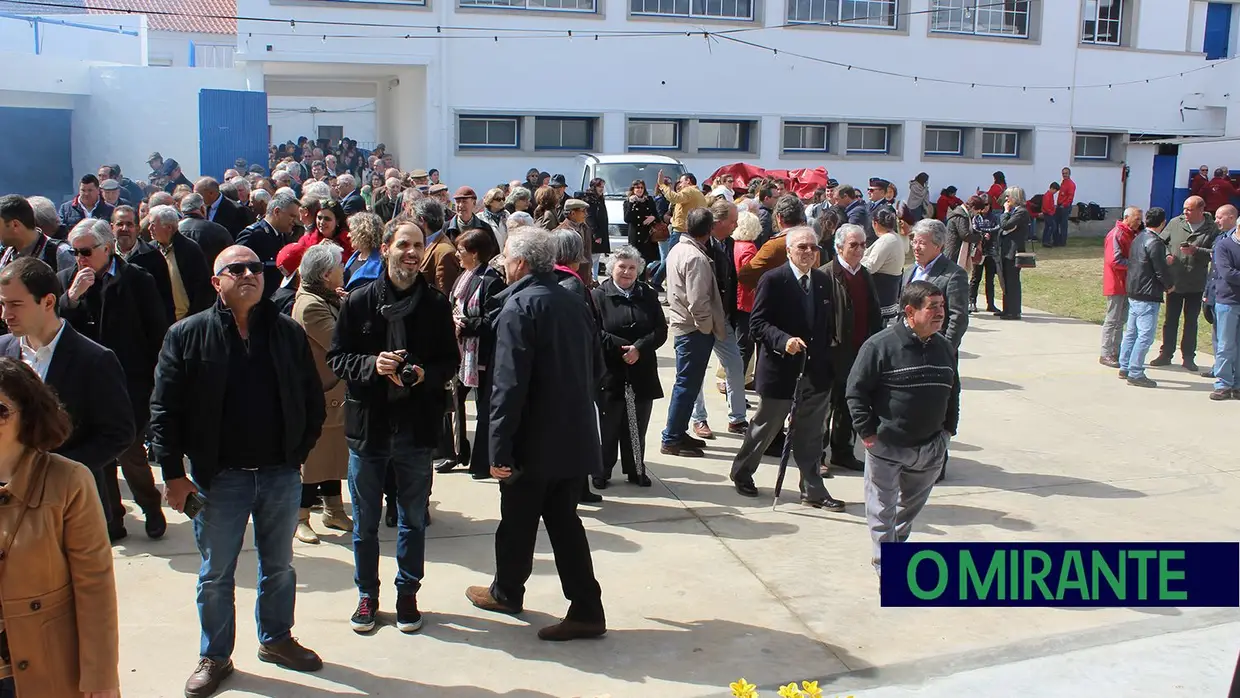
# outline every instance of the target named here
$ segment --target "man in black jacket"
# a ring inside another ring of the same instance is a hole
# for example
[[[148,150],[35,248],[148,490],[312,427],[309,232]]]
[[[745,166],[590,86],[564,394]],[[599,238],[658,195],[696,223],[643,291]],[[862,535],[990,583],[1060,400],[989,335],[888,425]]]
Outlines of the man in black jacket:
[[[345,173],[340,175],[337,179],[337,186],[341,205],[346,215],[350,216],[355,213],[366,211],[366,205],[365,201],[357,190],[356,180],[354,175]]]
[[[198,244],[209,267],[213,266],[215,260],[222,251],[234,243],[233,236],[224,226],[207,219],[207,206],[202,196],[195,193],[186,195],[181,201],[180,210],[183,216],[178,228],[182,235]],[[225,200],[222,196],[219,200]]]
[[[778,434],[791,411],[793,421],[790,434],[792,454],[800,471],[801,502],[808,506],[843,512],[845,504],[831,497],[818,470],[834,372],[830,347],[835,331],[835,299],[832,279],[814,266],[818,256],[817,236],[810,227],[800,226],[786,231],[789,262],[761,276],[750,320],[754,338],[761,345],[756,372],[756,384],[761,400],[731,468],[731,478],[741,496],[758,497],[758,490],[752,479],[764,452]]]
[[[283,278],[276,262],[279,251],[285,246],[285,236],[289,234],[300,218],[300,202],[286,192],[274,196],[267,206],[265,217],[240,232],[236,239],[236,244],[246,246],[253,250],[264,265],[264,299],[269,298],[279,288]]]
[[[956,432],[959,415],[960,382],[957,367],[957,352],[939,332],[945,316],[944,291],[927,281],[913,281],[904,288],[900,301],[905,316],[864,342],[848,377],[847,399],[854,428],[867,449],[865,467],[866,513],[872,539],[872,563],[881,578],[881,542],[906,542],[912,530],[912,522],[924,506],[946,460],[948,441]]]
[[[943,252],[947,241],[947,228],[943,222],[932,219],[922,219],[911,229],[912,247],[915,263],[906,270],[903,285],[919,280],[928,281],[940,288],[944,295],[946,322],[940,330],[955,348],[959,349],[969,323],[968,304],[970,289],[968,274]]]
[[[1135,237],[1130,247],[1127,276],[1128,315],[1119,355],[1119,376],[1126,379],[1129,385],[1149,388],[1156,387],[1157,383],[1145,375],[1145,359],[1154,340],[1154,333],[1161,304],[1166,294],[1175,293],[1173,272],[1167,260],[1168,248],[1158,229],[1148,227]]]
[[[263,267],[251,250],[234,245],[217,258],[212,282],[219,299],[211,308],[174,325],[167,333],[159,358],[151,404],[154,461],[162,467],[169,505],[184,512],[189,495],[200,491],[208,502],[194,519],[194,535],[203,560],[199,574],[197,599],[202,634],[199,663],[184,687],[189,698],[209,697],[233,670],[232,655],[235,643],[234,573],[249,519],[253,518],[259,572],[257,604],[259,659],[298,671],[316,671],[322,667],[321,658],[292,638],[296,585],[292,546],[301,498],[300,467],[319,438],[326,414],[320,377],[304,330],[262,297]]]
[[[194,193],[201,196],[206,208],[203,218],[208,221],[218,224],[227,230],[231,241],[246,227],[247,216],[241,205],[222,195],[219,182],[211,177],[202,177],[194,185]],[[208,257],[209,262],[213,262],[215,257]]]
[[[171,205],[160,205],[152,208],[148,214],[149,228],[153,242],[164,257],[169,274],[171,299],[174,310],[174,322],[210,307],[215,297],[212,287],[210,265],[198,244],[181,234],[178,228],[180,217]]]
[[[113,254],[115,241],[106,221],[93,220],[75,227],[68,240],[78,260],[78,269],[58,272],[58,282],[66,291],[59,297],[60,316],[83,336],[108,348],[115,354],[123,370],[135,428],[135,437],[120,457],[120,465],[135,501],[145,514],[145,531],[150,538],[161,538],[167,528],[162,508],[162,494],[155,485],[144,445],[156,362],[168,325],[168,318],[151,275],[140,267],[128,263]],[[114,541],[125,537],[124,518],[125,512],[117,479],[117,466],[113,464],[107,467],[105,474],[110,515],[109,528]]]
[[[53,389],[72,421],[73,428],[69,438],[54,452],[86,465],[94,474],[107,518],[111,520],[116,516],[109,509],[105,471],[134,439],[134,423],[123,371],[115,355],[108,349],[82,336],[57,315],[57,299],[63,290],[52,268],[37,258],[22,257],[5,266],[0,272],[0,315],[12,333],[0,338],[0,355],[26,362]]]
[[[380,590],[378,529],[383,513],[383,489],[386,470],[394,470],[399,520],[397,551],[397,629],[415,633],[423,623],[416,599],[424,573],[425,531],[432,474],[431,458],[447,403],[445,385],[454,378],[460,359],[449,300],[430,285],[419,271],[425,246],[423,229],[414,220],[399,217],[387,224],[380,251],[387,265],[383,276],[348,296],[341,308],[327,360],[333,372],[348,384],[345,405],[345,435],[350,449],[349,484],[355,523],[353,537],[356,582],[360,598],[350,623],[357,633],[374,630]]]
[[[138,237],[139,232],[135,210],[131,207],[117,207],[113,214],[111,231],[115,239],[114,254],[119,258],[146,271],[152,276],[156,290],[167,320],[168,325],[176,319],[168,265],[163,255],[155,245]]]
[[[69,231],[80,221],[88,218],[109,219],[113,211],[113,206],[102,200],[102,196],[99,179],[93,174],[87,174],[82,177],[79,184],[78,196],[62,204],[59,210],[60,219],[64,230]],[[43,231],[49,233],[54,231]]]
[[[48,233],[56,233],[57,230],[41,231],[36,220],[35,209],[27,199],[21,196],[11,194],[0,197],[0,243],[3,247],[3,251],[0,255],[0,268],[17,258],[30,256],[40,259],[54,269],[65,269],[75,267],[75,261],[63,239],[50,238]]]
[[[604,370],[598,331],[590,309],[572,292],[559,285],[552,274],[556,254],[546,234],[518,229],[507,238],[505,269],[510,285],[497,320],[490,430],[491,474],[501,482],[501,520],[496,533],[496,573],[492,585],[468,587],[466,597],[480,609],[509,614],[522,613],[526,584],[532,572],[534,552],[540,518],[548,530],[562,587],[571,604],[563,622],[539,630],[540,640],[559,641],[602,636],[606,631],[605,615],[584,528],[576,510],[582,491],[582,478],[602,472],[595,402]]]

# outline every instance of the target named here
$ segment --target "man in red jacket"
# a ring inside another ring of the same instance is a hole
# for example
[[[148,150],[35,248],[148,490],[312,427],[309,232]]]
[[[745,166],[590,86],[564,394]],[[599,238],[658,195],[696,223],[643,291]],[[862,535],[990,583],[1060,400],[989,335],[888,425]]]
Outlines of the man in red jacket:
[[[1130,207],[1124,210],[1124,215],[1106,236],[1104,244],[1104,262],[1103,289],[1107,305],[1102,331],[1100,363],[1111,368],[1119,368],[1118,355],[1128,308],[1127,287],[1128,260],[1131,243],[1142,226],[1143,214],[1140,208]]]
[[[1076,184],[1071,178],[1071,169],[1065,166],[1062,170],[1062,179],[1056,200],[1056,212],[1055,216],[1056,224],[1055,236],[1052,242],[1054,246],[1065,246],[1067,242],[1068,230],[1068,223],[1070,212],[1075,202]]]
[[[1228,168],[1220,167],[1215,169],[1213,178],[1208,181],[1201,189],[1199,195],[1204,199],[1206,212],[1214,215],[1220,207],[1231,203],[1240,193],[1230,180]]]
[[[1043,247],[1052,247],[1057,236],[1056,206],[1055,199],[1060,187],[1058,182],[1051,182],[1048,189],[1043,196],[1041,206],[1040,217],[1043,221],[1043,230],[1042,243]]]

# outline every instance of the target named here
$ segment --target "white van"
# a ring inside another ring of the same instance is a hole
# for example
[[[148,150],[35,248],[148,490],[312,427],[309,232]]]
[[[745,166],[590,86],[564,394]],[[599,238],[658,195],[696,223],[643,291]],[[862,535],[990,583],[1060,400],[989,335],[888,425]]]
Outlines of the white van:
[[[573,169],[566,177],[569,191],[585,191],[590,181],[596,177],[605,180],[605,196],[609,225],[609,235],[613,247],[627,243],[627,228],[623,215],[623,202],[633,181],[642,179],[651,195],[655,194],[656,176],[660,170],[674,182],[687,170],[678,159],[663,155],[633,152],[613,155],[584,153],[577,156]]]

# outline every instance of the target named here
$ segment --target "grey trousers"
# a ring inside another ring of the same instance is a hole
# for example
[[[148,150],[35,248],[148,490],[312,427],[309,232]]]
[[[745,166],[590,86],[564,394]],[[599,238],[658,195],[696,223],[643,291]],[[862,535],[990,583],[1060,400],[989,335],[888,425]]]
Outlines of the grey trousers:
[[[944,430],[940,435],[924,445],[914,448],[891,445],[878,440],[866,451],[864,480],[866,515],[873,543],[872,563],[881,577],[881,542],[905,542],[911,533],[913,521],[926,503],[940,471],[945,466],[945,456],[950,437]]]
[[[831,392],[817,390],[808,378],[803,376],[798,384],[798,400],[791,427],[792,456],[800,473],[800,493],[806,498],[818,500],[829,496],[819,471],[819,466]],[[751,480],[759,465],[764,452],[779,432],[792,407],[792,400],[762,397],[757,410],[750,421],[742,444],[732,466],[731,474],[732,480],[747,479]]]
[[[1118,359],[1125,321],[1128,313],[1128,299],[1126,295],[1111,295],[1105,296],[1107,304],[1102,330],[1101,357],[1116,360]]]

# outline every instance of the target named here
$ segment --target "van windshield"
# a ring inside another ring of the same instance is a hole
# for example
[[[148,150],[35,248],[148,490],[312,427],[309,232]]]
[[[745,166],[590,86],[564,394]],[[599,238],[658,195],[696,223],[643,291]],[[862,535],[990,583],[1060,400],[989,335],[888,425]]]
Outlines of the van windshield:
[[[648,163],[638,162],[627,162],[623,163],[601,163],[596,166],[596,176],[603,179],[606,185],[606,198],[624,198],[634,180],[640,179],[644,181],[649,192],[653,193],[655,189],[655,178],[660,170],[675,182],[686,170],[679,164]]]

